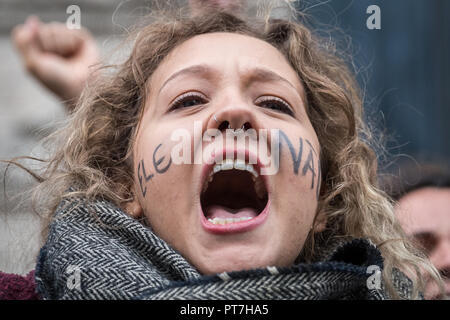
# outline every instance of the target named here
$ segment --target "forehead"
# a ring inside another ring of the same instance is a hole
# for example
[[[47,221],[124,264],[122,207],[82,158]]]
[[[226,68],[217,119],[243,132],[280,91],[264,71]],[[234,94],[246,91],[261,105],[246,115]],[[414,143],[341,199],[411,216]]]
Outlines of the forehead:
[[[431,187],[416,190],[402,197],[399,201],[396,211],[400,220],[405,227],[405,231],[412,233],[426,231],[450,235],[450,188],[435,188]]]
[[[255,68],[263,68],[274,72],[289,80],[302,95],[303,89],[297,74],[280,51],[265,41],[249,36],[225,32],[223,33],[210,33],[196,36],[184,42],[173,50],[163,61],[154,73],[152,77],[152,82],[162,82],[169,76],[177,71],[192,65],[207,65],[219,70],[221,74],[244,73]]]

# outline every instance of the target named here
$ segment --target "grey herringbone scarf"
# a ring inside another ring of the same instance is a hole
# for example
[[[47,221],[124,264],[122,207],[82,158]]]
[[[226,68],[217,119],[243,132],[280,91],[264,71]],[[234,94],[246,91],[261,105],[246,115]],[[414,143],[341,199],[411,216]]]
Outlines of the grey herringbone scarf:
[[[211,276],[203,276],[165,242],[154,234],[149,228],[128,216],[118,208],[106,201],[100,201],[86,205],[79,201],[65,201],[60,206],[50,227],[48,239],[39,254],[35,276],[39,294],[45,299],[383,299],[387,297],[380,287],[368,285],[371,274],[367,272],[369,266],[376,266],[382,270],[382,259],[378,250],[366,240],[356,239],[339,246],[323,261],[311,264],[301,264],[286,268],[269,268],[244,271],[232,272]],[[401,290],[408,290],[407,285]]]

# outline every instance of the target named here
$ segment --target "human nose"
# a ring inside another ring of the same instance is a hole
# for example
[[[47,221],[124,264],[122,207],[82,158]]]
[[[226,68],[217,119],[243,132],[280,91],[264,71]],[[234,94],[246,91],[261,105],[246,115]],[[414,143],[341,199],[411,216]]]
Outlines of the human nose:
[[[255,129],[258,127],[258,121],[254,113],[249,106],[245,105],[242,101],[241,103],[235,103],[226,105],[222,107],[213,113],[210,118],[207,125],[208,129],[217,129],[221,131],[224,131],[228,129],[237,130],[241,129],[245,131],[252,128]]]

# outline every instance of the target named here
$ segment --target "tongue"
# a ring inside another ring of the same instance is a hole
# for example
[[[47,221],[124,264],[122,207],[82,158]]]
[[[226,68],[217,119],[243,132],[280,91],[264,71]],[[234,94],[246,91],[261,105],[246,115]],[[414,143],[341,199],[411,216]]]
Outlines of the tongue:
[[[212,205],[206,209],[206,218],[210,219],[219,218],[234,218],[249,217],[253,218],[257,216],[258,214],[254,208],[247,208],[233,209],[221,206],[216,205]]]

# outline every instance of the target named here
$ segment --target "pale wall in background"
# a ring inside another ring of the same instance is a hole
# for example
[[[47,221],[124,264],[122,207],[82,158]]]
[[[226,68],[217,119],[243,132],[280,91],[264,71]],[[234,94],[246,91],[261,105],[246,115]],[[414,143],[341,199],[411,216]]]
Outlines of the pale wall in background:
[[[15,25],[21,23],[31,14],[37,14],[44,22],[57,21],[64,22],[67,16],[65,9],[71,4],[78,4],[81,8],[81,25],[92,31],[103,54],[109,57],[118,42],[113,35],[122,33],[120,25],[127,25],[131,12],[136,12],[136,4],[142,5],[143,1],[128,1],[117,11],[120,1],[101,0],[97,1],[48,1],[0,0],[0,159],[10,159],[17,156],[40,155],[45,154],[39,143],[43,137],[54,130],[67,115],[63,106],[57,98],[47,91],[25,71],[10,39],[10,32]],[[33,180],[22,170],[11,168],[6,175],[6,198],[3,186],[5,165],[0,165],[0,270],[9,273],[26,274],[35,267],[35,259],[42,244],[40,236],[41,227],[39,218],[30,211],[30,198],[27,192],[33,185]]]

